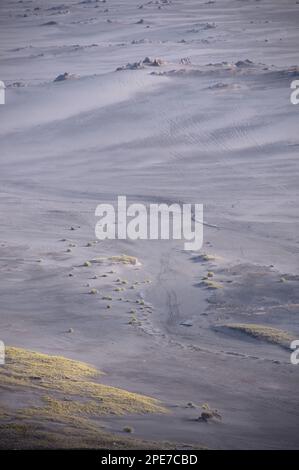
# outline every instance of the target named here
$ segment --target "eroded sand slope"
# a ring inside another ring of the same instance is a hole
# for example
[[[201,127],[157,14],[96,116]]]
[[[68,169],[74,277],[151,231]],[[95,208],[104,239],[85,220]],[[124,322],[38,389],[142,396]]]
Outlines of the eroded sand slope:
[[[117,433],[127,424],[134,426],[136,437],[206,445],[212,448],[293,448],[299,445],[298,367],[291,365],[288,341],[299,336],[298,217],[298,107],[290,104],[290,82],[298,77],[299,5],[294,1],[219,0],[214,2],[182,1],[48,1],[22,1],[0,5],[1,55],[1,78],[6,84],[6,105],[1,107],[0,198],[1,209],[0,244],[0,337],[6,344],[89,362],[107,373],[102,382],[158,398],[169,407],[171,414],[106,418],[107,428]],[[117,195],[127,195],[129,202],[204,203],[204,247],[200,253],[184,252],[182,242],[110,241],[94,243],[95,207],[99,202],[115,202]],[[197,420],[204,402],[217,409],[223,418],[207,422]],[[161,63],[142,63],[146,57],[162,59]],[[138,258],[140,264],[118,256],[124,254]],[[53,80],[67,71],[66,80]]]

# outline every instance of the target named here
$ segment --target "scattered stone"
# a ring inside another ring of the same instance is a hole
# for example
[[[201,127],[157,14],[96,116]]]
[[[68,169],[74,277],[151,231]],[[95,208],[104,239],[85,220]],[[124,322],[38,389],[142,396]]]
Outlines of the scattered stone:
[[[53,21],[49,21],[42,24],[41,26],[53,26],[58,24],[57,22],[52,20]]]
[[[235,64],[235,66],[240,68],[245,67],[249,67],[253,65],[254,65],[252,61],[248,59],[247,59],[243,61],[241,60],[237,61]]]
[[[181,58],[180,60],[180,64],[185,65],[191,65],[191,59],[188,57],[184,57],[186,58]]]
[[[180,322],[181,327],[182,326],[191,327],[193,326],[193,322],[190,320],[187,320]]]
[[[54,82],[59,82],[64,81],[69,79],[73,79],[77,77],[73,74],[70,74],[67,72],[64,73],[59,75],[54,79]],[[74,231],[74,228],[71,228],[71,230],[73,229]]]
[[[188,402],[186,406],[188,407],[186,408],[196,408],[196,405],[194,403],[190,402]]]
[[[119,67],[115,70],[117,71],[126,70],[131,70],[144,69],[146,65],[147,66],[154,67],[159,67],[165,64],[165,63],[162,59],[158,58],[150,59],[152,58],[146,57],[142,60],[137,62],[131,63],[129,63],[125,66]]]

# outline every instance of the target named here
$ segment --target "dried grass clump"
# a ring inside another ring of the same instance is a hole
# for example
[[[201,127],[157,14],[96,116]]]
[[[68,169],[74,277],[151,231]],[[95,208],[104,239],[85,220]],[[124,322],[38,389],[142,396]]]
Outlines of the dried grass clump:
[[[136,257],[123,254],[122,255],[114,256],[109,257],[108,259],[114,263],[119,263],[127,265],[133,265],[135,266],[140,265],[140,264],[137,257]]]
[[[0,385],[13,386],[14,390],[18,387],[29,391],[33,390],[42,392],[43,394],[47,391],[47,403],[51,405],[49,409],[53,411],[53,404],[61,410],[66,410],[66,414],[73,415],[78,406],[78,397],[80,402],[80,412],[93,412],[97,417],[112,414],[121,415],[127,413],[134,413],[165,412],[165,410],[157,400],[148,397],[98,383],[94,378],[102,374],[89,364],[64,358],[59,356],[51,356],[22,349],[8,347],[6,351],[6,364],[0,368]],[[33,409],[40,413],[45,407]]]
[[[202,410],[201,414],[198,419],[200,421],[207,422],[213,419],[222,420],[222,417],[218,410],[210,408],[209,404],[207,403],[206,403],[202,406],[203,412]]]
[[[289,333],[279,329],[263,325],[253,324],[246,324],[237,323],[233,324],[229,324],[223,325],[230,329],[242,332],[255,338],[261,340],[274,344],[277,344],[284,347],[290,348],[290,344],[294,337]]]
[[[91,294],[95,295],[99,293],[98,289],[94,288],[93,288],[88,292]]]
[[[176,444],[161,442],[150,442],[112,434],[106,431],[100,423],[100,417],[110,415],[123,415],[127,413],[164,413],[168,411],[155,399],[98,383],[95,378],[99,373],[95,368],[88,364],[58,356],[51,356],[18,348],[6,347],[6,364],[0,368],[0,393],[9,391],[12,397],[10,407],[0,407],[0,449],[63,449],[78,448],[123,449],[176,449]],[[129,434],[135,431],[129,426],[125,426],[122,431]],[[34,403],[28,407],[27,402]]]
[[[120,254],[122,255],[118,255],[107,257],[100,257],[94,258],[89,261],[92,263],[97,263],[104,264],[108,262],[116,264],[120,264],[136,266],[140,266],[141,264],[138,260],[138,258],[136,257],[124,254]],[[112,274],[116,271],[112,270],[109,272]]]
[[[201,283],[201,284],[209,289],[214,290],[218,289],[222,289],[223,287],[224,286],[220,283],[213,281],[209,279],[203,279]]]
[[[204,261],[208,262],[209,261],[215,261],[217,258],[215,256],[207,254],[203,254],[202,256],[201,254],[201,260]]]
[[[136,315],[136,313],[133,313],[132,312],[131,317],[128,323],[129,325],[140,326],[141,324],[141,323],[138,319]]]
[[[124,432],[129,433],[133,433],[134,431],[134,429],[130,426],[125,426],[123,429]]]

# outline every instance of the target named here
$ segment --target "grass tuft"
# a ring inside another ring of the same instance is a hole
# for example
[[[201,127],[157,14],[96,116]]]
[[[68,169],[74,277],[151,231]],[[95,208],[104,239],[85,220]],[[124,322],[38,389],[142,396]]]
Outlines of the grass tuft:
[[[214,290],[218,289],[222,289],[223,287],[223,285],[221,283],[213,281],[209,279],[203,279],[201,283],[201,284],[209,289]]]
[[[202,406],[203,412],[202,410],[201,414],[198,419],[200,421],[207,422],[213,419],[222,420],[222,416],[221,415],[217,409],[212,409],[207,402]]]
[[[202,256],[201,254],[201,260],[206,262],[210,261],[214,261],[216,260],[216,256],[211,255],[207,254],[203,254]]]
[[[134,431],[134,429],[130,426],[125,426],[123,429],[124,432],[129,433],[133,433]]]
[[[114,256],[109,257],[111,258],[107,258],[114,263],[119,263],[127,265],[135,265],[135,266],[140,264],[137,257],[136,259],[136,257],[123,254],[122,255]]]
[[[234,324],[229,324],[223,325],[230,329],[242,332],[255,338],[261,340],[284,347],[290,348],[290,344],[294,337],[289,333],[279,329],[263,325],[255,324],[241,324],[236,323]]]
[[[93,288],[88,292],[91,294],[95,295],[99,293],[98,289],[94,288]]]

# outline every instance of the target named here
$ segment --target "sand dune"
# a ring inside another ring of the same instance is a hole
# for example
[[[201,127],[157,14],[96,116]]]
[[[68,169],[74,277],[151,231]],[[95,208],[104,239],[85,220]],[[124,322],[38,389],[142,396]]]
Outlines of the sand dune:
[[[0,107],[1,124],[0,181],[1,224],[0,229],[0,339],[11,346],[86,362],[107,373],[101,383],[158,399],[169,413],[145,415],[137,411],[128,416],[104,416],[100,423],[122,440],[124,427],[133,427],[135,439],[147,439],[151,446],[162,447],[166,441],[224,449],[257,448],[298,448],[298,382],[296,366],[290,363],[290,349],[268,338],[299,338],[298,257],[298,107],[290,104],[290,82],[298,77],[298,28],[299,6],[292,0],[235,1],[229,0],[211,2],[185,1],[47,1],[29,0],[25,2],[2,2],[0,7],[1,79],[6,83],[6,104]],[[127,195],[129,202],[204,203],[204,246],[200,253],[185,252],[181,241],[95,240],[95,207],[102,202],[115,203],[118,195]],[[20,400],[10,400],[1,383],[1,409],[9,407],[9,424],[13,424],[12,414],[29,398],[15,390]],[[206,413],[217,409],[222,419],[199,419],[206,403]],[[54,82],[57,76],[66,73],[73,78]],[[122,262],[129,256],[139,263]]]

